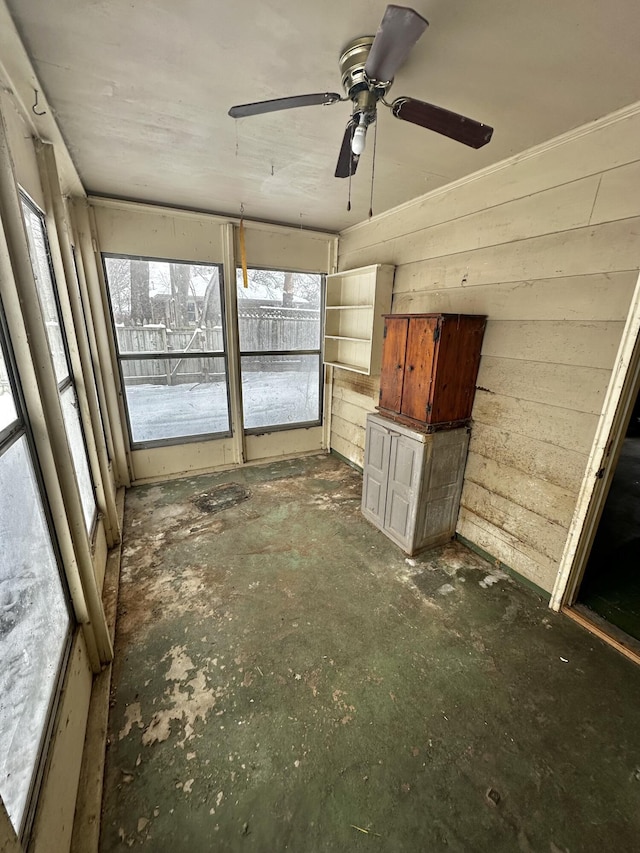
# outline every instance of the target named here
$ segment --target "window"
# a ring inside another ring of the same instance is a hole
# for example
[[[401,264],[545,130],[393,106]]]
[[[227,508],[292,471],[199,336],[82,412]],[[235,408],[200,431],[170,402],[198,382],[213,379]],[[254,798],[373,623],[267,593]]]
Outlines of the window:
[[[87,531],[91,532],[96,516],[96,507],[93,483],[90,471],[85,440],[79,413],[76,392],[70,367],[68,351],[55,287],[45,223],[43,215],[27,197],[22,195],[22,206],[31,260],[57,381],[64,422],[82,502],[83,512]]]
[[[229,434],[230,426],[224,310],[221,267],[151,259],[104,255],[104,262],[131,439],[133,447],[173,443]]]
[[[87,311],[84,297],[79,284],[78,261],[75,247],[71,246],[74,264],[74,269],[75,281],[73,282],[78,299],[81,307],[84,326],[84,331],[88,330]],[[111,461],[109,450],[109,445],[106,434],[105,425],[102,409],[102,405],[98,397],[98,409],[100,416],[100,435],[108,460]],[[95,362],[91,358],[90,367],[94,386],[97,392],[99,386]]]
[[[321,419],[321,394],[322,372],[320,343],[323,276],[316,274],[255,269],[248,271],[248,287],[244,289],[241,269],[237,271],[238,313],[244,422],[246,431],[260,432],[269,429],[317,425]]]
[[[31,444],[15,382],[2,319],[0,315],[0,538],[2,557],[0,563],[0,740],[0,794],[17,833],[24,836],[35,798],[63,668],[70,642],[71,618],[43,499]]]

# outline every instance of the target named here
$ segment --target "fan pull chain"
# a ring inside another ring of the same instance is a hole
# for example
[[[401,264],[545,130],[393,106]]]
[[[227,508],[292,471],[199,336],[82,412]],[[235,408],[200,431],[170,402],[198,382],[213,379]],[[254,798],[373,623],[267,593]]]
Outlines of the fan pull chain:
[[[369,218],[373,217],[373,200],[374,188],[375,166],[376,151],[377,133],[377,120],[374,125],[374,139],[373,150],[372,163],[371,184],[370,201]]]
[[[348,198],[347,211],[350,212],[351,210],[351,185],[353,162],[352,146],[353,142],[354,129],[354,125],[352,122],[351,127],[350,143],[349,158],[349,164],[348,187]]]

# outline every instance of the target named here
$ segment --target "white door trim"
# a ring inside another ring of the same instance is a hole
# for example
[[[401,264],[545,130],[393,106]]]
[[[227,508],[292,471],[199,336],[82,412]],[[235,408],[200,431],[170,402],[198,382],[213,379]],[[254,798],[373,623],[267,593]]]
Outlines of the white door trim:
[[[615,469],[628,421],[640,384],[640,275],[633,294],[624,329],[588,461],[587,467],[570,527],[549,606],[556,611],[574,602],[579,587]]]

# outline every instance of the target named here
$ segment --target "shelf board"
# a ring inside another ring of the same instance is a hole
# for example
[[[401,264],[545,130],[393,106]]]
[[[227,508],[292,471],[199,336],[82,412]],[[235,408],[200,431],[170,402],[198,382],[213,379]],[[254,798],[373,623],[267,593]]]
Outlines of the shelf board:
[[[325,361],[324,364],[328,365],[353,372],[355,372],[366,375],[369,375],[369,370],[365,366],[352,364],[344,362],[334,361]]]
[[[329,340],[347,341],[365,343],[370,343],[371,339],[368,337],[365,338],[361,337],[356,337],[335,335],[331,335],[325,334],[324,337]]]

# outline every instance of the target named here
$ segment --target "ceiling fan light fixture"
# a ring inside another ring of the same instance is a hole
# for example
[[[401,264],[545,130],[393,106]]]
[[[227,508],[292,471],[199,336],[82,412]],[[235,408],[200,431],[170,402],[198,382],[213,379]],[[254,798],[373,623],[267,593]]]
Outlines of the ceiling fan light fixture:
[[[366,143],[366,131],[368,126],[365,114],[361,113],[358,126],[355,128],[351,142],[351,148],[354,155],[359,156],[364,152]]]

